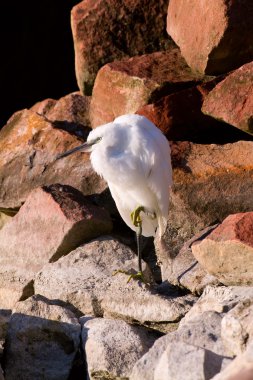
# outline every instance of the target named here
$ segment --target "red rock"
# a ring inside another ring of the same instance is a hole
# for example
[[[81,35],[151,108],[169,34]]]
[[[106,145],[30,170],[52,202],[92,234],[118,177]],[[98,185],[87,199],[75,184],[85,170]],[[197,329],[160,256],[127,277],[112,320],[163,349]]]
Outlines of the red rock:
[[[86,96],[82,96],[79,92],[75,92],[67,95],[61,98],[57,101],[52,99],[47,99],[37,103],[32,107],[31,106],[30,110],[44,116],[52,122],[63,122],[66,124],[70,124],[74,123],[85,127],[90,126],[89,115],[90,97]]]
[[[171,261],[170,257],[176,256],[185,242],[190,239],[196,234],[204,228],[223,220],[229,215],[234,213],[251,211],[253,202],[253,142],[249,141],[241,141],[235,143],[222,145],[210,144],[196,144],[188,142],[172,143],[171,146],[172,156],[173,178],[174,183],[170,196],[170,205],[169,209],[167,230],[164,236],[165,253],[159,253],[159,259],[162,263],[162,271],[164,281],[171,271]]]
[[[170,0],[168,9],[167,24],[167,30],[169,34],[180,48],[183,55],[190,67],[197,71],[211,75],[223,73],[232,70],[253,59],[253,46],[252,42],[253,38],[253,5],[252,1],[245,0],[241,1],[231,0],[230,1],[224,0],[211,1],[207,0],[196,1],[186,0]]]
[[[117,1],[113,0],[85,0],[78,4],[72,9],[71,16],[71,21],[75,52],[75,63],[77,80],[80,90],[83,94],[90,95],[97,72],[106,63],[126,57],[162,50],[172,43],[166,32],[166,19],[168,0],[138,0],[134,1],[130,0]]]
[[[244,65],[229,75],[213,89],[204,101],[202,110],[206,114],[230,124],[246,132],[253,133],[253,62]]]
[[[70,252],[84,242],[102,234],[110,233],[112,227],[112,223],[106,211],[91,204],[87,200],[79,191],[69,186],[57,185],[54,185],[36,189],[31,193],[18,213],[0,230],[0,303],[2,308],[11,308],[18,300],[22,300],[33,293],[33,287],[32,282],[35,275],[46,263],[55,261],[60,257]]]
[[[62,125],[55,129],[54,124],[47,120],[42,116],[28,110],[23,110],[14,114],[5,126],[0,132],[0,207],[6,208],[15,207],[19,207],[25,200],[30,192],[35,188],[42,185],[49,185],[56,182],[73,186],[86,194],[90,194],[103,191],[106,187],[105,182],[92,170],[88,154],[82,153],[76,154],[61,160],[55,161],[57,154],[61,153],[78,145],[85,140],[74,135],[86,137],[90,129],[74,125],[71,134],[63,130],[66,126]]]
[[[203,114],[201,108],[204,100],[208,94],[222,78],[217,78],[209,82],[200,84],[185,90],[179,91],[166,96],[151,104],[148,104],[138,109],[136,113],[145,116],[155,124],[166,136],[170,140],[175,140],[201,142],[228,142],[233,141],[234,134],[239,140],[237,131],[233,132],[229,126],[225,126],[224,123],[219,122]]]
[[[174,48],[164,52],[159,52],[114,62],[106,65],[99,70],[95,83],[92,96],[90,113],[92,128],[111,121],[116,117],[123,114],[131,113],[135,113],[140,107],[158,99],[163,96],[189,87],[199,82],[204,79],[203,75],[195,74],[190,69],[181,55],[178,48]]]
[[[201,265],[210,273],[219,279],[219,281],[226,285],[252,285],[253,283],[253,226],[253,212],[248,212],[228,216],[223,222],[223,223],[207,236],[203,241],[196,243],[192,246],[192,252]]]

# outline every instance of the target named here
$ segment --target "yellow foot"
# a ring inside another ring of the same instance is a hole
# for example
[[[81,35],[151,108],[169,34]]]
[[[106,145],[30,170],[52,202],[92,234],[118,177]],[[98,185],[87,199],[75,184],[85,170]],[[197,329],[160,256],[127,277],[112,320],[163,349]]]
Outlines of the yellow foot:
[[[142,206],[138,206],[131,214],[131,219],[132,221],[134,226],[139,227],[141,223],[141,219],[140,214],[142,212],[144,212],[144,207]]]
[[[127,281],[128,284],[131,280],[132,279],[138,280],[144,283],[146,283],[145,278],[144,280],[143,272],[139,271],[139,272],[132,274],[134,273],[128,273],[130,272],[126,271],[119,269],[120,270],[116,270],[111,274],[114,276],[119,273],[123,273],[124,274],[129,275],[129,277]]]

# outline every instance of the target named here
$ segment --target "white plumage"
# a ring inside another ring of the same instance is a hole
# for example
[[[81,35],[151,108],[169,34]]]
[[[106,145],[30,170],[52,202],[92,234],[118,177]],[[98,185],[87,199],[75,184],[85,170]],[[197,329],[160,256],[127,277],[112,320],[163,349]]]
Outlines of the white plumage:
[[[155,236],[157,227],[160,237],[164,233],[168,214],[169,189],[172,184],[172,176],[170,148],[167,140],[158,128],[151,122],[146,117],[133,114],[119,116],[112,122],[98,127],[90,132],[87,140],[87,144],[83,144],[83,150],[87,150],[88,145],[91,152],[91,162],[94,170],[106,180],[121,216],[127,225],[136,232],[137,230],[132,221],[131,214],[137,207],[142,206],[145,208],[145,212],[141,212],[142,228],[142,235],[147,236]],[[152,213],[155,218],[151,217]]]

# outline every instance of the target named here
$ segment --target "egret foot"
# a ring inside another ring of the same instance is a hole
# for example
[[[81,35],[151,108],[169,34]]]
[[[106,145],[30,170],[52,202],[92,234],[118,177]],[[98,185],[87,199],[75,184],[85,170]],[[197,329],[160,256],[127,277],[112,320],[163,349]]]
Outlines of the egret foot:
[[[140,216],[140,212],[144,212],[145,210],[146,209],[142,206],[138,206],[131,214],[131,219],[133,223],[133,224],[135,227],[139,227],[141,225],[142,221]]]
[[[130,272],[119,269],[120,270],[116,270],[111,274],[114,276],[119,273],[123,273],[124,274],[129,275],[129,277],[127,281],[128,284],[131,280],[132,279],[139,280],[144,283],[146,283],[145,279],[144,278],[143,272],[141,271],[136,272],[138,273],[130,273]]]

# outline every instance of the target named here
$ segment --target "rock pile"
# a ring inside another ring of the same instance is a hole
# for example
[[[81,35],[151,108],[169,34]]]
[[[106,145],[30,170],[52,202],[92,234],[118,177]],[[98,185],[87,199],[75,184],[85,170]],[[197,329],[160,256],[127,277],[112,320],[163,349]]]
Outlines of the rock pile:
[[[253,379],[253,119],[253,4],[251,0],[222,0],[194,2],[186,0],[151,1],[85,0],[74,7],[71,18],[76,58],[76,74],[80,92],[69,94],[58,100],[46,99],[14,114],[0,132],[0,365],[0,379],[47,380],[111,379],[148,380],[218,380]],[[85,141],[90,130],[124,113],[138,113],[151,119],[165,134],[171,147],[174,185],[171,191],[167,228],[162,241],[147,239],[143,245],[145,284],[134,280],[127,283],[128,278],[119,268],[134,273],[137,266],[136,248],[133,233],[122,222],[104,181],[94,173],[87,153],[80,153],[55,162],[56,155]]]

